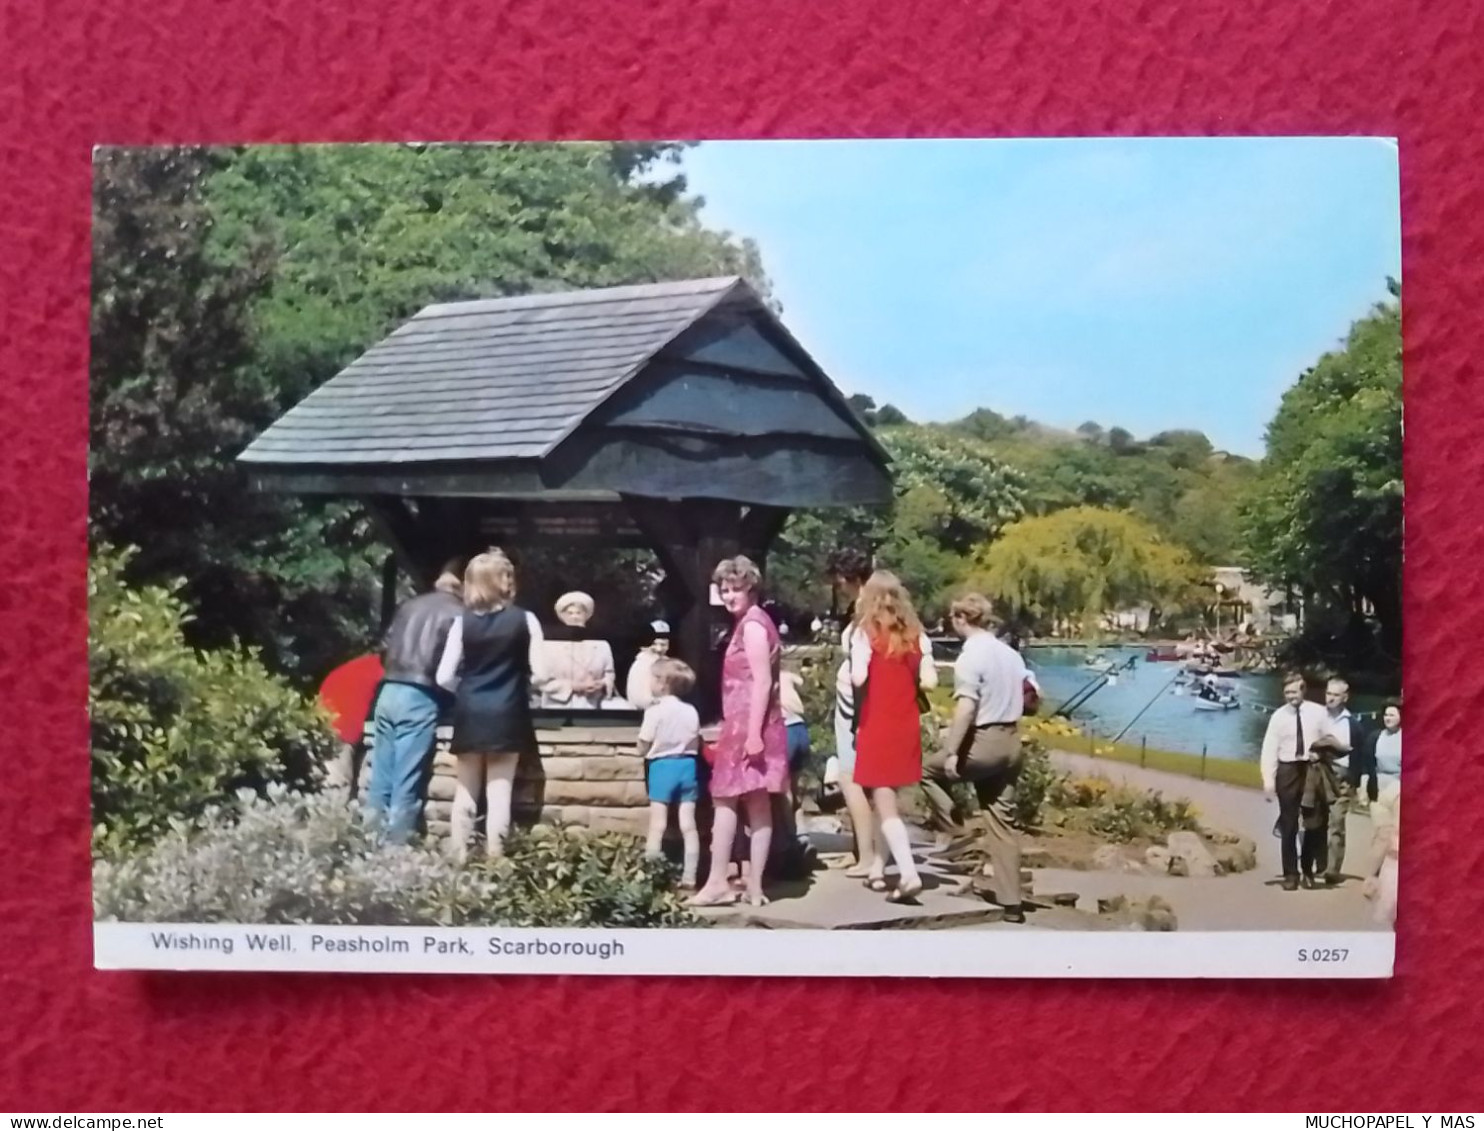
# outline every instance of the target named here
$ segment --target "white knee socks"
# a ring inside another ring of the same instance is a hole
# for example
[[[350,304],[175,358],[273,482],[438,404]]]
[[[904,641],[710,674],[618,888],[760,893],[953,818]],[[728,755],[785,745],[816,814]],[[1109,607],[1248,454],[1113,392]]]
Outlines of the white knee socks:
[[[918,875],[912,855],[908,833],[902,818],[894,816],[881,821],[879,825],[882,837],[886,842],[897,865],[901,879],[904,884],[915,884],[918,879]]]

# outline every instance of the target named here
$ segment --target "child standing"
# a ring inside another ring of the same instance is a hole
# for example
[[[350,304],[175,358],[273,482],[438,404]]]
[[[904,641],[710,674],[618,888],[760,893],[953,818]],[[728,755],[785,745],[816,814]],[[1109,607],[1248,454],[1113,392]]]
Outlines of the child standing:
[[[682,886],[688,889],[695,887],[699,856],[699,838],[696,822],[696,804],[699,798],[698,756],[699,752],[699,717],[695,708],[680,699],[694,688],[695,674],[683,661],[667,657],[654,661],[652,680],[653,702],[645,711],[638,738],[638,753],[648,761],[648,794],[651,805],[645,855],[659,858],[671,806],[678,806],[678,820],[684,845]]]

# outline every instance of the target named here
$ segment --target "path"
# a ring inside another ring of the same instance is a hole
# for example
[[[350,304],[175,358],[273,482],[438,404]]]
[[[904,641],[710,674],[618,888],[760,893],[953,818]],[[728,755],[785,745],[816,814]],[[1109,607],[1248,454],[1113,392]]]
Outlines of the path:
[[[1270,835],[1277,809],[1260,792],[1055,750],[1051,758],[1059,768],[1082,775],[1100,777],[1194,802],[1206,824],[1246,835],[1257,843],[1258,869],[1210,879],[1041,867],[1035,870],[1034,891],[1040,902],[1025,926],[1001,923],[999,909],[977,897],[955,894],[963,889],[963,878],[943,874],[917,853],[927,887],[916,905],[892,905],[838,868],[817,871],[807,881],[774,886],[769,906],[720,908],[703,912],[721,925],[790,929],[971,929],[1024,930],[1028,928],[1075,930],[1108,929],[1112,924],[1097,915],[1098,900],[1120,895],[1136,900],[1159,894],[1174,908],[1181,931],[1222,930],[1379,930],[1371,918],[1371,904],[1360,895],[1360,880],[1351,878],[1337,888],[1286,892],[1280,888],[1278,840]],[[1352,878],[1369,845],[1371,830],[1368,817],[1352,815],[1348,828],[1350,874]],[[833,856],[848,851],[847,838],[827,832],[810,834],[819,852]],[[1044,899],[1057,892],[1075,892],[1080,897],[1075,908],[1045,906]],[[913,830],[917,847],[926,847],[926,834]]]
[[[1278,809],[1258,791],[1055,750],[1050,754],[1057,767],[1084,776],[1095,776],[1194,802],[1203,824],[1247,836],[1256,842],[1258,867],[1248,873],[1205,879],[1049,869],[1039,871],[1037,888],[1077,890],[1090,900],[1120,893],[1136,898],[1159,893],[1173,905],[1182,930],[1281,929],[1374,929],[1370,903],[1362,897],[1358,874],[1369,850],[1373,830],[1368,816],[1351,814],[1347,827],[1347,880],[1337,888],[1286,892],[1281,889],[1280,842],[1271,833]]]

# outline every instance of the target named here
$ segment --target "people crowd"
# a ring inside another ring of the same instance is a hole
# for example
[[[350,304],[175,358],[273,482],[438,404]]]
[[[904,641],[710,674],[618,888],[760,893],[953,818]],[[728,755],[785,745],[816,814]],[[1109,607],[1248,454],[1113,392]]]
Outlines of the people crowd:
[[[510,826],[514,782],[521,757],[536,752],[533,707],[623,707],[643,711],[636,752],[645,762],[649,813],[645,853],[659,857],[673,821],[682,846],[681,883],[696,906],[764,905],[776,846],[798,843],[799,780],[811,747],[803,674],[784,660],[783,636],[764,605],[761,569],[744,555],[721,560],[712,576],[715,598],[732,623],[720,656],[720,722],[709,742],[692,699],[697,673],[669,653],[669,625],[650,622],[619,696],[612,647],[584,631],[595,610],[588,594],[568,592],[554,605],[559,624],[548,634],[535,615],[516,604],[515,565],[492,548],[464,565],[448,562],[430,591],[402,604],[390,625],[383,654],[384,675],[370,724],[375,746],[365,808],[387,842],[405,843],[415,832],[425,795],[432,739],[441,713],[451,714],[456,780],[449,847],[461,859],[469,853],[482,798],[486,854],[500,856]],[[913,902],[924,888],[918,857],[983,850],[1005,921],[1025,921],[1015,800],[1022,758],[1019,724],[1036,689],[1020,653],[1003,639],[990,601],[972,592],[952,601],[946,626],[963,641],[953,668],[951,723],[939,734],[922,724],[939,677],[930,639],[903,581],[848,547],[828,556],[827,579],[845,602],[831,711],[840,790],[850,819],[856,862],[845,873],[892,902]],[[1284,703],[1269,719],[1259,758],[1264,793],[1276,805],[1283,889],[1334,887],[1344,882],[1347,857],[1383,922],[1394,916],[1400,804],[1401,705],[1388,704],[1377,725],[1350,710],[1348,682],[1330,678],[1318,703],[1301,675],[1285,680]],[[901,812],[901,791],[920,787],[935,843],[915,846]],[[1374,833],[1371,845],[1348,845],[1348,818],[1368,808]],[[698,810],[710,800],[710,855],[704,873]],[[969,786],[979,813],[965,813],[953,787]]]
[[[386,842],[404,843],[413,836],[425,797],[433,739],[440,716],[451,716],[456,779],[448,849],[462,860],[472,847],[482,798],[485,853],[499,857],[510,827],[515,777],[521,757],[537,752],[532,709],[620,707],[643,710],[635,752],[645,760],[649,813],[645,852],[659,857],[672,822],[681,834],[681,883],[694,905],[765,904],[775,841],[796,842],[801,776],[811,750],[804,690],[808,662],[785,665],[782,635],[763,598],[761,569],[744,555],[722,560],[713,571],[714,594],[732,623],[720,660],[720,723],[712,741],[703,741],[700,716],[690,701],[697,673],[669,653],[669,624],[649,623],[619,695],[612,646],[584,631],[595,612],[591,596],[574,590],[555,602],[557,624],[545,631],[536,615],[517,604],[516,567],[502,551],[492,548],[466,563],[448,562],[431,589],[398,608],[383,644],[384,674],[370,726],[374,744],[366,810]],[[921,785],[940,836],[928,853],[958,848],[969,833],[947,790],[956,780],[971,784],[983,808],[998,895],[1012,921],[1020,919],[1019,850],[1013,823],[1014,784],[1019,771],[1018,726],[1027,671],[1017,652],[995,638],[989,601],[972,594],[955,603],[948,624],[966,642],[954,670],[954,722],[940,737],[930,734],[925,776],[923,715],[939,677],[931,642],[903,582],[854,549],[830,554],[826,578],[845,600],[833,717],[841,785],[851,819],[856,861],[847,873],[893,902],[913,902],[924,887],[899,799],[900,790]],[[710,799],[710,857],[703,875],[698,808]]]
[[[1308,681],[1297,672],[1285,678],[1284,705],[1273,712],[1264,735],[1260,761],[1265,796],[1278,804],[1279,814],[1274,830],[1279,839],[1283,889],[1335,887],[1345,880],[1348,817],[1368,806],[1373,834],[1372,843],[1363,850],[1362,874],[1365,894],[1376,901],[1377,918],[1388,923],[1394,921],[1396,866],[1400,800],[1401,703],[1387,703],[1377,727],[1349,709],[1350,684],[1336,677],[1326,682],[1323,705],[1308,698]]]

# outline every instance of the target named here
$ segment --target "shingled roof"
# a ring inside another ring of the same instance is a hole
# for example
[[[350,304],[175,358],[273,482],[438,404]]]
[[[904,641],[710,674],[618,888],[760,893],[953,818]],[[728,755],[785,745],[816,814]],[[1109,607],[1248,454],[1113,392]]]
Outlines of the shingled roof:
[[[661,349],[727,296],[749,288],[737,277],[724,277],[430,305],[286,413],[245,450],[239,459],[248,464],[362,464],[424,461],[529,459],[545,456]]]
[[[239,458],[257,488],[316,494],[543,499],[548,502],[616,499],[622,495],[661,498],[702,497],[787,507],[877,504],[890,500],[889,456],[825,373],[742,278],[725,277],[442,304],[427,307],[295,406],[263,433]]]

